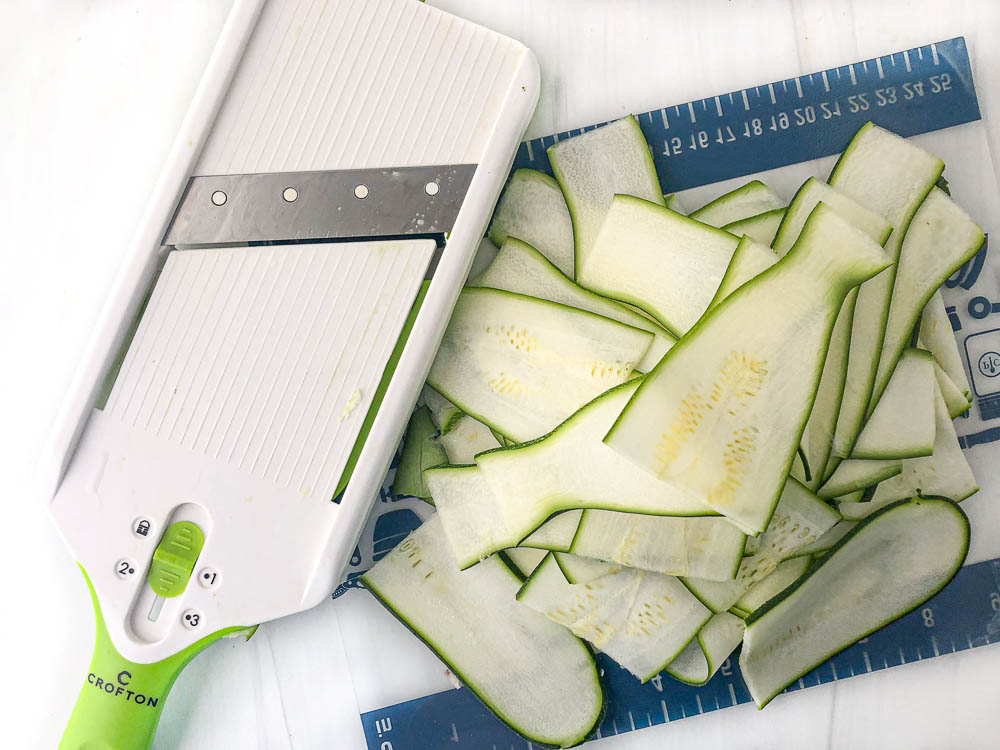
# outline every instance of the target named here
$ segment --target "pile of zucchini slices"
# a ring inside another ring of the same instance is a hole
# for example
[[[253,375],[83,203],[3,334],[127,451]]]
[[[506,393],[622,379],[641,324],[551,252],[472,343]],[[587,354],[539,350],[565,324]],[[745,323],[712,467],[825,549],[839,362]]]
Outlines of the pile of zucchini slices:
[[[685,215],[675,196],[663,196],[645,138],[632,116],[549,147],[553,177],[527,169],[513,173],[488,232],[495,254],[462,291],[404,442],[394,490],[432,501],[438,512],[363,576],[364,585],[431,648],[494,713],[531,742],[568,748],[590,736],[602,718],[604,695],[593,652],[599,649],[643,682],[663,672],[687,684],[704,684],[739,646],[741,674],[760,708],[798,678],[854,642],[925,602],[948,582],[966,558],[970,525],[957,504],[978,490],[958,443],[952,419],[970,408],[970,390],[938,287],[980,249],[984,233],[947,194],[938,157],[869,122],[856,133],[826,182],[811,177],[788,203],[756,179]]]

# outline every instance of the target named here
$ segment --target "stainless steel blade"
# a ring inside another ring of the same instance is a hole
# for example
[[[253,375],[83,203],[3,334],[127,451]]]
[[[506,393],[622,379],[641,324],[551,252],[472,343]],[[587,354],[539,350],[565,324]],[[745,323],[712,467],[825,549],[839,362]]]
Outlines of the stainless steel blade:
[[[477,165],[463,165],[206,176],[191,177],[164,240],[163,245],[211,245],[265,241],[386,237],[443,233],[451,230]]]

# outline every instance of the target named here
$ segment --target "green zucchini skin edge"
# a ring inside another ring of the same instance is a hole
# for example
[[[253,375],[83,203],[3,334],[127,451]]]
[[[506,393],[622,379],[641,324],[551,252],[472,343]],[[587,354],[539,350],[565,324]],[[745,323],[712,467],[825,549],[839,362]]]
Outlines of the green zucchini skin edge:
[[[970,525],[968,517],[957,504],[946,498],[917,497],[891,503],[861,521],[827,551],[814,560],[801,576],[780,593],[751,613],[746,619],[747,628],[795,592],[817,570],[868,524],[884,515],[909,503],[932,502],[947,503],[953,511],[960,515],[965,521],[965,544],[954,568],[947,578],[922,600],[906,611],[900,612],[892,618],[881,623],[860,636],[858,640],[871,634],[920,607],[948,585],[963,565],[968,553],[970,537]],[[852,641],[820,661],[808,667],[789,681],[790,684],[858,642]],[[762,709],[783,691],[779,691],[776,695],[764,702],[758,709]]]
[[[518,728],[509,723],[499,714],[495,712],[488,700],[479,693],[465,677],[440,650],[393,608],[388,602],[368,580],[366,575],[362,575],[361,580],[365,587],[380,603],[398,621],[438,656],[469,691],[491,712],[520,737],[540,748],[550,748],[558,750],[560,746],[543,743],[533,738],[523,735]],[[600,688],[602,699],[602,704],[594,724],[585,734],[566,747],[571,747],[581,744],[594,736],[606,716],[608,708],[608,696],[596,662],[593,649],[584,641],[569,632],[590,655],[594,668],[594,680]],[[514,579],[520,581],[521,577],[505,555],[500,554],[499,561]]]

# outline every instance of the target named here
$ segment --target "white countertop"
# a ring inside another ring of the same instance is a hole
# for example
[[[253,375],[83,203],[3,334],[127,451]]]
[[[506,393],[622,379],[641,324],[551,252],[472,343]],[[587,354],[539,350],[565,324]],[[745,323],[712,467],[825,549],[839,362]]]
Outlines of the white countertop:
[[[55,747],[89,661],[93,630],[90,602],[79,574],[50,523],[31,478],[31,460],[49,427],[116,268],[117,257],[133,229],[230,5],[230,0],[126,0],[61,3],[9,0],[0,7],[0,89],[5,106],[0,128],[0,392],[3,396],[0,468],[8,480],[6,526],[0,553],[6,599],[0,632],[8,646],[0,689],[7,720],[5,748]],[[432,0],[433,4],[521,40],[539,55],[543,78],[541,100],[527,135],[536,136],[961,35],[969,41],[979,96],[994,154],[1000,146],[1000,51],[994,43],[1000,24],[1000,5],[992,0],[937,2],[802,0],[520,0]],[[1000,648],[983,647],[783,696],[762,712],[743,706],[596,742],[594,747],[765,748],[996,748],[993,712],[1000,703]],[[175,686],[157,738],[157,748],[359,748],[351,705],[333,706],[345,690],[335,674],[344,649],[323,648],[327,609],[265,626],[249,644],[219,645],[194,661]],[[326,659],[330,671],[300,669],[295,673],[304,702],[289,705],[275,685],[275,675]],[[289,638],[301,644],[298,652],[288,650]]]

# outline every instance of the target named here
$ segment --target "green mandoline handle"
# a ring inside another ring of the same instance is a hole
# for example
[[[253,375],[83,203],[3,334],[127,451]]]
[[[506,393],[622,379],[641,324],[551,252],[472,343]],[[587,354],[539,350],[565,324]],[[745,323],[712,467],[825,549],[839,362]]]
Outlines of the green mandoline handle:
[[[185,649],[161,661],[148,664],[137,664],[119,654],[108,634],[100,607],[90,580],[84,571],[94,607],[96,623],[96,640],[91,664],[58,750],[143,750],[151,746],[166,697],[179,673],[194,656],[225,635],[243,628],[229,628],[209,635]]]

